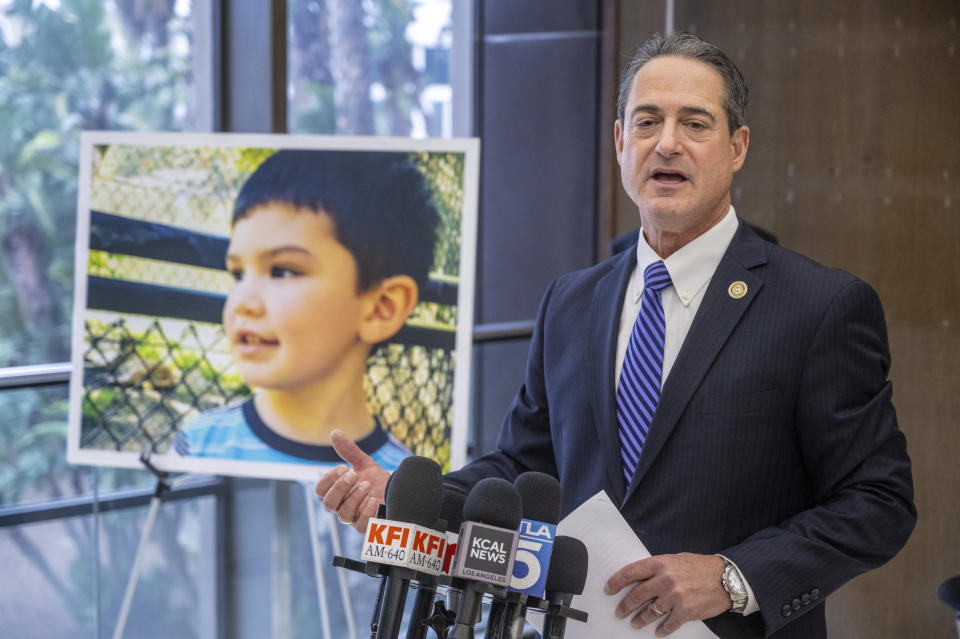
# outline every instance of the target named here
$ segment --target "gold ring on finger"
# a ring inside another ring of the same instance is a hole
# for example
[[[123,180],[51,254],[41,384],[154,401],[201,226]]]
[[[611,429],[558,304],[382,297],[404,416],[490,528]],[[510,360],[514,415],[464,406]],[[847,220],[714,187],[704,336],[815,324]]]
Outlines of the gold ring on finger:
[[[661,611],[657,606],[655,602],[651,602],[650,605],[653,611],[657,616],[657,617],[661,617],[665,615],[669,611]]]

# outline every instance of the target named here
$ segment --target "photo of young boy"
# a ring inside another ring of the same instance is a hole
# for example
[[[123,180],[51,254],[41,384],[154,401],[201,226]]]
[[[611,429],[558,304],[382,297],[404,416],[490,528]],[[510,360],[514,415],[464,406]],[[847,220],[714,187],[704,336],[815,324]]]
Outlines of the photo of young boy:
[[[407,454],[424,455],[448,469],[465,461],[469,410],[479,154],[478,140],[233,134],[85,132],[82,137],[77,203],[77,234],[67,459],[71,463],[141,469],[146,458],[156,470],[291,480],[315,479],[318,465],[338,464],[330,438],[351,439],[380,465],[394,469]]]
[[[310,463],[339,461],[330,444],[330,432],[338,428],[381,465],[392,470],[411,451],[382,428],[380,420],[368,407],[363,386],[368,358],[377,345],[391,338],[403,327],[417,303],[434,259],[434,235],[439,218],[423,175],[404,153],[281,149],[262,163],[243,185],[234,204],[226,268],[234,280],[223,310],[223,325],[238,374],[254,391],[254,397],[206,412],[180,426],[174,449],[182,456],[270,462]]]

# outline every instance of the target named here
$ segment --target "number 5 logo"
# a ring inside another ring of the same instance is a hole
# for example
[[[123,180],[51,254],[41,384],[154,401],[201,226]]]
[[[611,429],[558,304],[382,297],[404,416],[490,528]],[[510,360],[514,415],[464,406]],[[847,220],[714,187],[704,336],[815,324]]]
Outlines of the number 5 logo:
[[[520,538],[515,556],[513,574],[510,585],[513,589],[520,590],[524,590],[530,588],[539,581],[541,574],[540,560],[534,553],[540,551],[544,543]],[[518,578],[518,563],[527,566],[526,575]]]

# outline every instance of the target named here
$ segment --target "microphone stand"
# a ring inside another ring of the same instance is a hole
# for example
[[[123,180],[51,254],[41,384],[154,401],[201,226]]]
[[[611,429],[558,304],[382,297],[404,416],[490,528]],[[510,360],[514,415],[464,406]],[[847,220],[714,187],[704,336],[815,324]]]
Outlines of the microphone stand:
[[[410,621],[405,639],[427,639],[427,634],[428,623],[433,611],[436,592],[435,587],[420,583],[410,615]]]

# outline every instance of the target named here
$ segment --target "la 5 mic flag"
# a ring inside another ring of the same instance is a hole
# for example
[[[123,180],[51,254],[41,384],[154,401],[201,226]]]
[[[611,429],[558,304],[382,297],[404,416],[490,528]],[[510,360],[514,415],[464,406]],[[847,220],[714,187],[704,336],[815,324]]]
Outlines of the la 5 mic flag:
[[[524,519],[520,523],[519,535],[509,588],[510,590],[536,597],[542,597],[544,593],[556,531],[556,526],[548,523]]]

